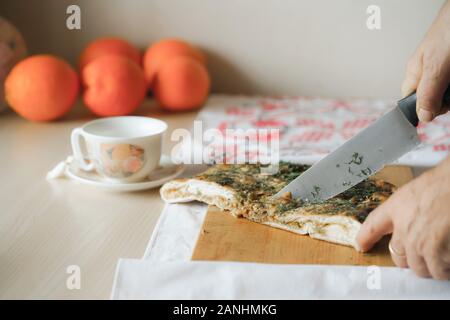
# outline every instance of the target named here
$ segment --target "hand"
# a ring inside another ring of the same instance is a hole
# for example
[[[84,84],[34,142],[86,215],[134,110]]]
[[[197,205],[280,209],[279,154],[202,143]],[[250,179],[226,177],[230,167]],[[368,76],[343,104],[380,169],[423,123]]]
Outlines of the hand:
[[[362,251],[367,251],[386,234],[393,233],[390,245],[392,259],[397,266],[405,268],[410,267],[419,277],[432,277],[436,279],[450,279],[450,156],[446,161],[434,168],[424,173],[416,179],[405,185],[396,192],[384,203],[370,214],[363,224],[357,237],[357,241]]]
[[[433,120],[436,116],[448,112],[448,106],[442,106],[443,95],[450,82],[450,1],[447,1],[425,37],[409,61],[407,67],[405,79],[402,85],[402,93],[404,97],[416,90],[417,96],[417,113],[420,121],[427,122]]]

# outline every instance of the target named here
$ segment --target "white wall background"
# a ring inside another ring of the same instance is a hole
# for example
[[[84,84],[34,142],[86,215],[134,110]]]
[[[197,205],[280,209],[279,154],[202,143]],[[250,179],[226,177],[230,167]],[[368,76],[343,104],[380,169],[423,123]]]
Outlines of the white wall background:
[[[230,93],[308,95],[331,97],[370,97],[393,98],[398,96],[406,62],[432,22],[444,0],[198,0],[0,0],[0,15],[10,19],[23,32],[32,53],[46,52],[60,55],[75,63],[79,53],[87,42],[100,36],[115,35],[124,37],[144,49],[149,43],[164,37],[182,37],[200,46],[208,55],[214,91]],[[70,4],[79,4],[82,12],[82,31],[70,31],[65,28],[66,8]],[[366,9],[371,3],[381,6],[382,29],[378,31],[371,31],[366,28]]]

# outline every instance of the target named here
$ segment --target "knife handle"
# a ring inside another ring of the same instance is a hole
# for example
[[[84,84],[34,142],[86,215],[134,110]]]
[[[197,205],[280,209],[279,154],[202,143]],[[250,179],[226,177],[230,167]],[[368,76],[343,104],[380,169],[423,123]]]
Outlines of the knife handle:
[[[411,124],[416,127],[417,127],[419,121],[416,110],[416,103],[417,101],[416,92],[413,92],[413,93],[398,101],[398,105],[400,109],[406,117]],[[443,105],[445,105],[449,106],[450,104],[450,85],[445,92],[443,98]]]

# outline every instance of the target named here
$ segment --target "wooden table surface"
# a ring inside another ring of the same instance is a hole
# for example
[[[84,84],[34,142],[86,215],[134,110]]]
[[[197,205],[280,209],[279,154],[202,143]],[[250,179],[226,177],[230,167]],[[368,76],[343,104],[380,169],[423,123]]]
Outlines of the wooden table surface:
[[[0,299],[109,299],[118,258],[141,258],[161,211],[163,204],[156,189],[132,193],[111,193],[84,186],[65,179],[49,181],[45,179],[46,173],[70,153],[69,139],[71,130],[94,118],[79,103],[73,112],[64,119],[50,123],[31,123],[9,111],[0,114]],[[157,117],[169,123],[164,152],[169,154],[171,146],[177,142],[170,142],[170,132],[176,128],[190,128],[196,112],[175,114],[162,112],[149,98],[137,114]],[[66,285],[68,277],[67,268],[72,265],[79,265],[81,273],[81,288],[69,290]]]

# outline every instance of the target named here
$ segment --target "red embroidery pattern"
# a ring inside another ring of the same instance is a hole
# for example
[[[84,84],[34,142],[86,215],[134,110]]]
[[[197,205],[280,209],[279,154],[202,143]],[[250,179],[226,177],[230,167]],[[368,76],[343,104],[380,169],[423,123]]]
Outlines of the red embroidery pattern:
[[[224,133],[229,129],[279,129],[279,138],[280,156],[301,161],[302,157],[310,158],[316,156],[317,159],[330,152],[362,130],[395,105],[395,101],[371,100],[338,100],[309,97],[267,97],[263,98],[253,97],[218,96],[217,99],[211,98],[209,103],[202,111],[198,117],[203,121],[203,129],[215,128]],[[450,113],[428,124],[419,123],[418,134],[423,143],[418,149],[411,152],[405,157],[403,162],[410,164],[434,164],[445,156],[450,150]],[[259,152],[257,146],[243,151],[254,157]],[[244,139],[235,139],[235,143],[240,144]],[[253,135],[250,140],[258,141],[258,137]],[[224,139],[232,139],[226,135]],[[274,138],[269,135],[268,140]]]

